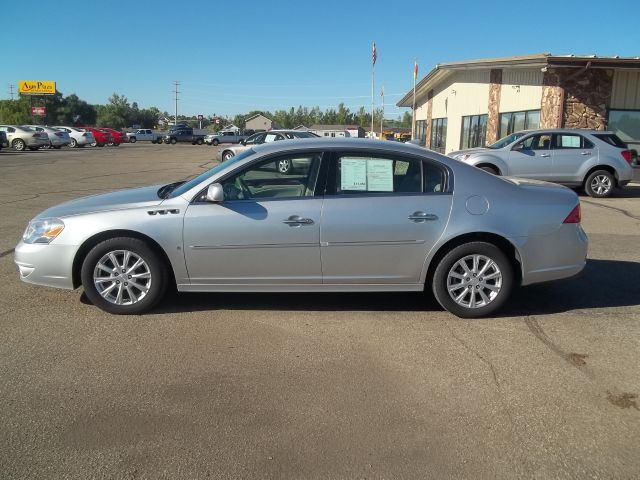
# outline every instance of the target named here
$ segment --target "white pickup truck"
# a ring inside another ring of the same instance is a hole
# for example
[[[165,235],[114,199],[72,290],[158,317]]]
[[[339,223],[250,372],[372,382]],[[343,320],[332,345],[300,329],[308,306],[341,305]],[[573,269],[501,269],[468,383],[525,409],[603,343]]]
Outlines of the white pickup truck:
[[[155,133],[150,129],[137,129],[134,133],[126,133],[129,143],[135,143],[138,141],[151,141],[151,143],[162,143],[163,139],[163,135],[159,133]]]

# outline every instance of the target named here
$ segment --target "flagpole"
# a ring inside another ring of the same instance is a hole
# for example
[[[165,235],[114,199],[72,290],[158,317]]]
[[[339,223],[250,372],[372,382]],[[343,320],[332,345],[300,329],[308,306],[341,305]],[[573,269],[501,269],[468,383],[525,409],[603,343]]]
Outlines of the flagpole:
[[[416,82],[417,74],[416,70],[417,62],[416,60],[414,63],[413,87],[413,99],[412,122],[412,139],[416,140],[415,139],[416,116]]]
[[[383,139],[383,129],[384,113],[384,109],[385,105],[384,100],[384,86],[382,86],[381,94],[382,100],[382,113],[380,125],[381,125],[381,134],[380,138]]]
[[[371,138],[375,138],[374,129],[374,88],[375,66],[375,61],[373,61],[372,70],[372,76],[371,97],[371,130]]]

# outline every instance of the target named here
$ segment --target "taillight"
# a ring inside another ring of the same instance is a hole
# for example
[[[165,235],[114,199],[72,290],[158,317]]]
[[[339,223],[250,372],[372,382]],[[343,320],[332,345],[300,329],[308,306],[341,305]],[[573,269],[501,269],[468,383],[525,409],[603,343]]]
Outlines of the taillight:
[[[570,213],[565,219],[562,224],[571,224],[580,223],[581,221],[581,208],[579,203]]]
[[[633,159],[632,156],[632,152],[629,150],[622,150],[621,153],[624,159],[630,164],[632,164]]]
[[[81,134],[83,135],[81,136],[86,137],[87,135],[87,133],[85,132]]]

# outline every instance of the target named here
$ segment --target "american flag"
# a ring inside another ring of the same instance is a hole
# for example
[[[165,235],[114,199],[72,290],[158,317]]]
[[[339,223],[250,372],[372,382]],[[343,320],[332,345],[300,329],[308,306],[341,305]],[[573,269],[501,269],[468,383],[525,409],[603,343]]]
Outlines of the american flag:
[[[376,46],[375,42],[373,42],[372,53],[372,64],[375,65],[377,58],[377,53]]]

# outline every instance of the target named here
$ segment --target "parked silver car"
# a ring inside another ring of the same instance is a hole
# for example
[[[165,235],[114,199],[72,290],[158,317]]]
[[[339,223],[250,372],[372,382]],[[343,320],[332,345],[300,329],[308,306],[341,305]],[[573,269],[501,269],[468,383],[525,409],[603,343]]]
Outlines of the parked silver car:
[[[602,198],[612,195],[614,189],[624,187],[632,178],[632,154],[625,143],[612,132],[577,129],[550,129],[520,132],[524,134],[510,143],[498,142],[501,144],[482,149],[451,152],[449,156],[497,175],[504,175],[550,181],[573,187],[583,187],[589,196]]]
[[[49,141],[49,146],[56,149],[59,149],[63,146],[67,145],[71,142],[71,138],[67,132],[58,130],[50,127],[35,125],[28,125],[26,126],[38,132],[44,133],[48,135]]]
[[[17,151],[23,151],[27,149],[36,150],[49,144],[48,136],[44,133],[38,132],[25,126],[5,125],[0,125],[0,131],[4,131],[7,137],[7,141],[12,148]]]
[[[255,133],[239,144],[226,146],[220,150],[220,160],[225,161],[255,145],[290,139],[317,138],[319,136],[309,131],[291,130],[286,130],[274,130]],[[301,165],[295,165],[290,162],[282,162],[278,166],[280,173],[287,173],[293,169],[301,167]]]
[[[66,132],[70,137],[70,141],[69,145],[71,148],[82,147],[93,144],[95,142],[95,138],[91,132],[87,132],[81,129],[76,127],[60,126],[55,126],[51,127],[62,132]]]
[[[588,240],[580,225],[580,202],[574,191],[557,184],[499,177],[416,146],[362,139],[312,139],[276,142],[252,148],[186,182],[124,190],[78,199],[49,208],[30,221],[13,255],[23,282],[70,289],[83,285],[87,297],[98,307],[115,314],[136,314],[149,310],[160,300],[169,284],[190,292],[253,292],[262,291],[301,292],[422,291],[430,288],[441,305],[456,315],[467,318],[489,315],[505,303],[513,287],[569,277],[583,270]],[[307,169],[284,176],[276,167],[282,159],[306,161]]]

